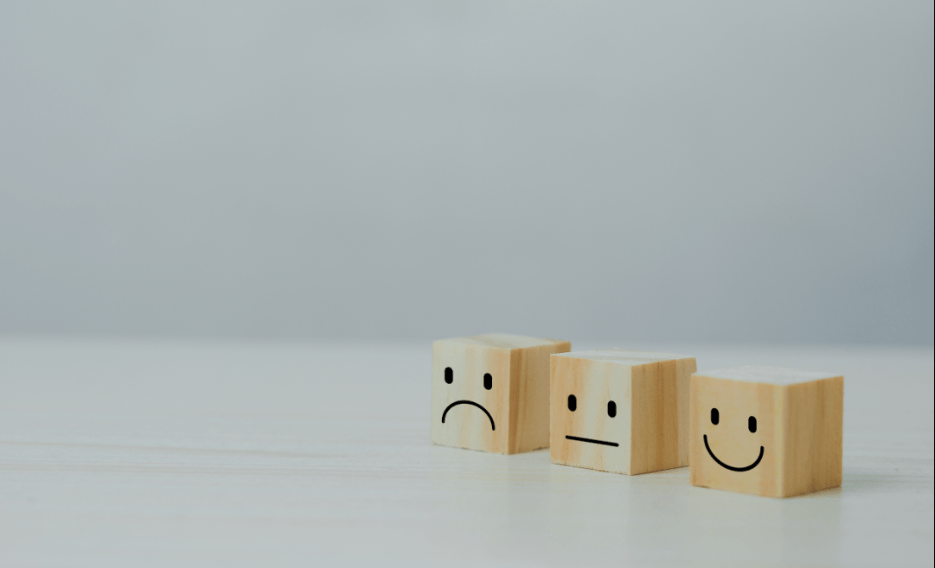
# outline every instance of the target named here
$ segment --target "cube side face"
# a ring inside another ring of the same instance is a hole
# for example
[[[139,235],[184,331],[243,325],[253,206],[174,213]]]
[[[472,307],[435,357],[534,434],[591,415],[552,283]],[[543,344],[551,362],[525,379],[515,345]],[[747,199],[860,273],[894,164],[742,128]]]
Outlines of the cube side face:
[[[630,475],[681,467],[688,464],[688,394],[691,373],[695,366],[694,359],[663,361],[632,367],[632,396],[633,403]]]
[[[511,384],[511,354],[509,350],[485,347],[450,341],[438,341],[433,344],[432,377],[431,440],[434,444],[498,453],[509,453],[509,407]],[[491,374],[492,389],[486,390],[484,374]],[[446,371],[450,367],[452,383],[446,382]]]
[[[551,356],[550,452],[552,463],[629,475],[632,407],[630,367],[607,362],[556,356]],[[616,415],[609,417],[608,404],[611,400],[616,404]],[[575,410],[569,409],[569,396],[575,396]]]
[[[784,448],[782,496],[788,497],[840,486],[842,481],[843,413],[843,376],[785,386],[785,412],[783,436]]]
[[[781,387],[774,385],[708,377],[697,373],[692,376],[690,385],[689,450],[690,481],[693,485],[772,497],[782,497],[783,454],[782,433],[784,417]],[[755,432],[751,431],[750,416],[755,418]]]
[[[692,358],[676,360],[677,388],[678,400],[677,404],[679,437],[679,466],[685,466],[689,464],[689,443],[690,389],[691,377],[697,370],[696,360]]]
[[[519,349],[514,349],[511,353],[511,386],[509,406],[510,420],[508,453],[519,453],[549,447],[550,441],[550,355],[570,351],[571,345],[567,341],[553,344]]]

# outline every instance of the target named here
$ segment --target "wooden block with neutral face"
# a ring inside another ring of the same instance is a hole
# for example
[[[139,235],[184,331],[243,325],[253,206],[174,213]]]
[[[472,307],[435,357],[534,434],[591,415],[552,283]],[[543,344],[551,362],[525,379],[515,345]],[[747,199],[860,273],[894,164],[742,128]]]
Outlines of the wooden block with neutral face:
[[[616,349],[559,354],[551,356],[551,458],[553,463],[631,475],[680,467],[688,464],[688,408],[689,380],[696,367],[695,358],[665,353]]]
[[[690,478],[693,485],[772,497],[788,497],[839,486],[842,478],[843,379],[840,375],[780,368],[746,366],[693,374],[691,379],[690,396]]]
[[[434,341],[433,347],[431,439],[436,444],[506,454],[511,454],[543,448],[549,446],[549,355],[570,351],[570,342],[502,334],[489,334],[479,336]]]

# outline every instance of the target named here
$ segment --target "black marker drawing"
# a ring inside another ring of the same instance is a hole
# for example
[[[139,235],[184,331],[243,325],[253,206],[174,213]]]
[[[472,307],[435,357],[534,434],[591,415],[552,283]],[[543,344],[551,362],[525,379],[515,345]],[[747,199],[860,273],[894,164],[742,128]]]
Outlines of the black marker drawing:
[[[745,467],[734,467],[726,464],[717,458],[712,451],[709,446],[706,433],[703,437],[704,439],[705,446],[709,454],[716,463],[729,470],[737,472],[743,472],[751,470],[759,464],[764,455],[764,446],[760,447],[759,455],[753,464]]]
[[[490,421],[492,430],[495,430],[495,426],[494,421],[492,417],[488,411],[481,405],[475,402],[467,400],[460,400],[452,403],[447,406],[443,413],[441,420],[442,423],[445,423],[446,416],[449,410],[454,407],[460,405],[465,404],[474,406],[482,410],[486,414]]]
[[[605,445],[614,447],[618,447],[620,445],[617,443],[592,439],[574,436],[566,435],[566,439],[570,440],[577,441],[592,443],[601,445]]]
[[[587,438],[575,436],[567,435],[564,437],[569,440],[584,442],[615,447],[619,447],[618,443],[611,442]],[[569,411],[574,412],[577,408],[577,400],[575,395],[568,395],[568,407]],[[608,401],[608,415],[612,418],[616,416],[616,403],[613,401]]]

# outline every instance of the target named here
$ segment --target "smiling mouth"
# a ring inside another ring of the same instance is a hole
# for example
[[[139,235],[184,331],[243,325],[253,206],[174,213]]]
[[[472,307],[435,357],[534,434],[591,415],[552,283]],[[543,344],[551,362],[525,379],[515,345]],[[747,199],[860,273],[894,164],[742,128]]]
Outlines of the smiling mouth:
[[[570,440],[590,443],[609,446],[617,447],[620,445],[617,443],[611,442],[581,437],[566,435],[566,439]]]
[[[460,405],[465,404],[477,407],[484,412],[487,416],[489,418],[492,430],[495,430],[494,420],[488,411],[481,405],[475,402],[467,400],[460,400],[452,403],[447,406],[443,413],[441,420],[442,423],[445,423],[446,416],[449,410],[454,407]]]
[[[751,470],[759,464],[764,455],[764,446],[760,447],[759,455],[753,464],[745,467],[734,467],[726,464],[720,460],[714,455],[709,446],[706,433],[703,437],[706,449],[713,460],[721,466],[729,470],[737,472],[743,472]]]

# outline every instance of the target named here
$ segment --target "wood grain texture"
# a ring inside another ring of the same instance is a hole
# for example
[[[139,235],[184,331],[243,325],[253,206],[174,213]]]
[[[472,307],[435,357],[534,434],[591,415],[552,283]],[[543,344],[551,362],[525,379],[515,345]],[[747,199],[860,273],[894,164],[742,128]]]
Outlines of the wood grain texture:
[[[933,502],[935,374],[931,349],[670,345],[667,350],[695,354],[708,369],[750,361],[837,371],[846,376],[842,486],[790,499],[772,499],[695,487],[689,483],[689,467],[629,477],[551,464],[547,449],[510,456],[438,446],[428,442],[430,410],[426,380],[433,358],[428,344],[374,344],[82,341],[17,341],[0,339],[0,567],[94,567],[98,568],[306,566],[622,566],[931,566],[933,562]]]
[[[586,352],[575,352],[552,356],[551,458],[554,463],[616,473],[633,475],[684,466],[688,463],[688,401],[689,377],[696,367],[694,358],[662,353],[616,349]],[[568,396],[575,396],[576,410],[569,410]],[[608,406],[612,401],[617,414],[611,418]]]
[[[783,387],[783,447],[782,496],[788,497],[840,486],[842,481],[843,401],[844,378],[837,376]]]
[[[513,454],[547,447],[549,442],[549,355],[570,350],[570,343],[565,341],[499,334],[441,340],[433,342],[431,439],[434,444],[505,454]],[[446,369],[450,369],[453,376],[451,384],[446,382]],[[485,377],[491,375],[492,389],[485,388]]]
[[[700,486],[772,497],[789,497],[839,486],[842,478],[843,377],[813,374],[824,377],[789,382],[788,370],[780,369],[771,377],[767,368],[749,368],[757,371],[744,376],[743,370],[732,369],[724,373],[695,373],[691,378],[690,407],[690,459],[691,483]],[[713,424],[712,409],[718,409],[718,424]],[[756,432],[750,430],[751,416],[756,420]]]

